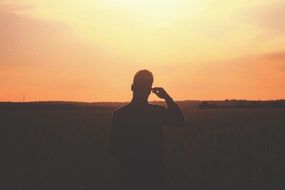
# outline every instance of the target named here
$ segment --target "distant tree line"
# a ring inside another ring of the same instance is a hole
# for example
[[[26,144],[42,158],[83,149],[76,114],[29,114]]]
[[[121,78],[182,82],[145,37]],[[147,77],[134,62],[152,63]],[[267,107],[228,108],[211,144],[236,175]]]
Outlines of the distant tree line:
[[[203,109],[210,109],[229,108],[285,108],[285,100],[281,100],[263,101],[257,101],[239,100],[226,100],[224,101],[203,101],[198,107],[198,108]]]

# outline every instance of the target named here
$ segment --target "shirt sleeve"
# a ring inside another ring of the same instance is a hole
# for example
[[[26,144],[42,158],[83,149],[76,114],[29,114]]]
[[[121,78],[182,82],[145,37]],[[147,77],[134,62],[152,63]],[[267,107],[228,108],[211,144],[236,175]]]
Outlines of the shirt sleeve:
[[[183,114],[181,110],[177,104],[172,100],[167,102],[167,108],[163,107],[162,110],[162,118],[164,126],[171,127],[185,127],[185,122]]]

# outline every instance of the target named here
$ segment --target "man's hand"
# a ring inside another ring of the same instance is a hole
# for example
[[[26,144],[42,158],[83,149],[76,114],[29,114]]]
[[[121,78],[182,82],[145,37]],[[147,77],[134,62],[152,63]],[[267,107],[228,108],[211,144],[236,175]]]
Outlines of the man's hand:
[[[158,96],[159,98],[167,100],[171,99],[171,98],[167,92],[161,87],[154,87],[153,89],[152,87],[152,92]]]

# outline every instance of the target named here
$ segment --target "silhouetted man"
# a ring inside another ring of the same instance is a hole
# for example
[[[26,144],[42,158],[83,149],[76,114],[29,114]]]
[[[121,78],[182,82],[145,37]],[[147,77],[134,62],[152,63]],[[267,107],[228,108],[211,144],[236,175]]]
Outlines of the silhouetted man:
[[[146,70],[141,70],[135,75],[131,89],[133,92],[133,98],[131,103],[115,111],[113,115],[111,135],[111,139],[110,143],[113,154],[117,157],[120,162],[121,170],[121,181],[120,188],[123,190],[138,190],[142,189],[147,190],[155,189],[159,190],[164,188],[164,184],[163,159],[163,126],[171,126],[184,127],[185,124],[182,112],[172,99],[163,88],[158,87],[152,88],[153,81],[153,77],[152,73]],[[157,105],[148,104],[148,98],[151,92],[155,93],[160,98],[165,99],[167,106],[167,108]]]

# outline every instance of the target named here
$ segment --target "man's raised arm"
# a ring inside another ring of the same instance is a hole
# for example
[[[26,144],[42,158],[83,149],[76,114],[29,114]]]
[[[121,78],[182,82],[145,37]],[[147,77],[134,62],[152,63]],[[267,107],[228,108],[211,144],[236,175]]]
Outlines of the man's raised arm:
[[[167,106],[165,115],[166,123],[167,126],[180,127],[185,127],[185,122],[183,114],[180,108],[179,107],[173,100],[169,95],[163,88],[159,87],[156,87],[152,89],[153,94],[154,93],[160,98],[164,99],[166,102]]]

